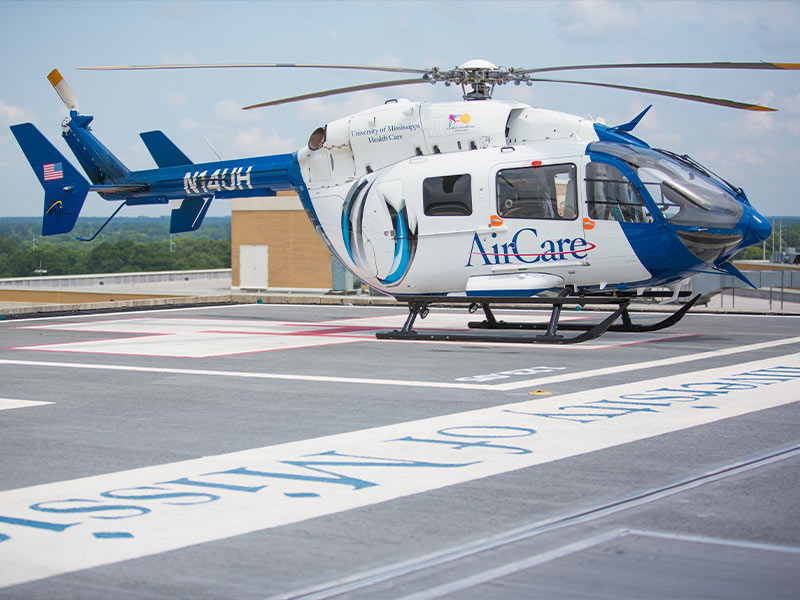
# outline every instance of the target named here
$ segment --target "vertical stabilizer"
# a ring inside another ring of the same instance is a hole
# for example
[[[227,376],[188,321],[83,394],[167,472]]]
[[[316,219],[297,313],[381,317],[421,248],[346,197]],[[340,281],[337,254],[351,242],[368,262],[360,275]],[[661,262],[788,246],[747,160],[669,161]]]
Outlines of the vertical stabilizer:
[[[30,122],[11,126],[11,130],[18,142],[45,192],[42,226],[42,235],[51,235],[69,232],[73,228],[89,190],[89,183]]]

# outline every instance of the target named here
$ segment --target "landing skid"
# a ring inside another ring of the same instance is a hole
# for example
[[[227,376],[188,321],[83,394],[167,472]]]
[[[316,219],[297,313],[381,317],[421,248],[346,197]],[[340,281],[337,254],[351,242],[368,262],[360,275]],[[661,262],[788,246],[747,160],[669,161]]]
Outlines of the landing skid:
[[[634,324],[628,311],[628,306],[633,296],[602,296],[562,295],[554,298],[436,297],[420,297],[408,298],[409,314],[402,330],[386,331],[376,333],[377,339],[471,342],[499,342],[541,344],[568,344],[579,343],[595,339],[607,331],[624,332],[652,332],[672,326],[682,319],[701,296],[696,296],[670,316],[658,322],[646,325]],[[436,303],[468,304],[470,312],[475,312],[479,306],[487,317],[482,321],[469,322],[468,326],[473,329],[516,331],[522,332],[540,330],[545,332],[538,335],[505,333],[501,334],[453,331],[445,332],[420,332],[413,329],[417,317],[424,319],[429,311],[429,306]],[[489,304],[511,304],[540,305],[551,305],[551,314],[548,323],[508,322],[496,319]],[[598,323],[590,324],[558,323],[563,306],[584,306],[588,304],[616,306],[615,311]],[[583,331],[579,334],[569,337],[558,334],[558,330],[569,331]],[[619,318],[623,322],[614,324]]]

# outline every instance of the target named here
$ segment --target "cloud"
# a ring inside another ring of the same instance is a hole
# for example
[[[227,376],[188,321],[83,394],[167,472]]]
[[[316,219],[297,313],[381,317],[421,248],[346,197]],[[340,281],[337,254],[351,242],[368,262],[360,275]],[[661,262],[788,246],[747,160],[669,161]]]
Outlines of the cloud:
[[[372,107],[383,104],[385,97],[374,91],[368,91],[349,94],[342,96],[337,100],[325,100],[317,98],[304,101],[298,104],[303,117],[308,119],[329,122]]]
[[[0,124],[6,125],[10,125],[21,121],[30,120],[31,118],[25,109],[5,103],[3,100],[0,100]]]
[[[251,110],[247,111],[243,110],[241,102],[230,99],[224,99],[215,103],[214,110],[216,115],[225,121],[239,123],[253,123],[262,119],[262,112],[257,110]]]
[[[800,92],[784,102],[782,119],[788,132],[793,135],[800,136]]]
[[[674,127],[665,127],[662,122],[661,117],[662,113],[654,105],[646,114],[634,130],[632,134],[642,138],[657,147],[674,148],[679,147],[683,142],[683,138]],[[628,113],[628,119],[632,118],[644,109],[645,102],[630,101]]]
[[[168,104],[175,106],[183,106],[187,104],[188,98],[183,94],[179,92],[176,92],[169,95],[167,99]]]
[[[773,113],[769,112],[753,111],[747,111],[740,119],[742,130],[747,133],[757,135],[759,134],[774,132],[774,120]],[[774,92],[767,91],[758,96],[754,103],[767,106],[772,104],[775,97]]]
[[[200,122],[192,117],[184,117],[180,122],[178,126],[180,130],[189,131],[193,131],[197,130],[206,129],[209,127],[208,125]]]
[[[735,30],[748,32],[760,48],[772,51],[796,51],[797,45],[796,27],[791,26],[800,20],[800,6],[795,2],[768,2],[763,1],[755,3],[748,2],[690,3],[682,8],[689,13],[695,10],[699,11],[698,17],[709,23],[718,23],[719,27],[727,31]]]
[[[242,155],[249,156],[273,154],[294,151],[297,145],[294,138],[283,138],[273,130],[266,132],[259,127],[253,127],[246,129],[241,129],[234,132],[233,137],[230,143],[237,155]]]
[[[633,1],[621,2],[609,0],[579,0],[559,3],[551,9],[550,16],[556,27],[555,34],[573,43],[593,43],[611,36],[619,36],[622,31],[627,36],[639,36],[641,29],[641,6]]]

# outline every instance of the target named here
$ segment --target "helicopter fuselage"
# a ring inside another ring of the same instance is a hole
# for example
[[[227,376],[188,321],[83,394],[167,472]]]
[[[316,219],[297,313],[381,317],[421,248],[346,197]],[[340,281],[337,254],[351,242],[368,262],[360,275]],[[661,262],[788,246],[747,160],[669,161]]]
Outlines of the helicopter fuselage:
[[[743,192],[713,175],[689,159],[653,149],[621,128],[610,128],[573,115],[497,101],[426,104],[399,100],[328,124],[323,133],[296,155],[304,186],[297,190],[313,223],[333,253],[360,279],[378,291],[397,296],[416,295],[530,296],[546,290],[563,288],[608,289],[639,288],[669,284],[703,269],[726,270],[725,262],[740,248],[768,237],[770,224],[751,207]]]

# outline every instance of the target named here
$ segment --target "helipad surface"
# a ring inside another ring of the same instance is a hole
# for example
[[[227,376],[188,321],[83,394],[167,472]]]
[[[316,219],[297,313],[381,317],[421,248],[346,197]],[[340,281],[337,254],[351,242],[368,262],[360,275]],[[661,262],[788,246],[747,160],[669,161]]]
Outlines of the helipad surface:
[[[240,305],[235,306],[0,321],[0,598],[301,598],[738,597],[794,597],[800,583],[800,511],[795,500],[800,474],[800,322],[799,318],[691,314],[670,330],[646,334],[609,333],[592,342],[573,346],[377,341],[374,331],[402,327],[405,312],[397,308]],[[464,310],[434,309],[416,328],[463,328],[471,317]],[[598,318],[596,314],[571,313],[570,319]]]

